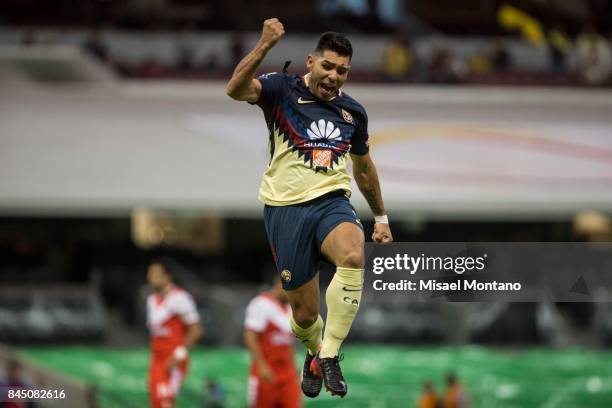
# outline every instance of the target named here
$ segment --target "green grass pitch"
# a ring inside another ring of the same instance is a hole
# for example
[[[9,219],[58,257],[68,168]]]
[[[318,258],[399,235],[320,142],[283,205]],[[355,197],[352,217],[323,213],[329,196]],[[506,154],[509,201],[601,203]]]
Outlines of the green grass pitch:
[[[439,391],[443,389],[443,377],[450,370],[456,372],[469,391],[473,407],[496,408],[600,408],[612,407],[612,352],[577,349],[557,350],[538,348],[507,350],[470,346],[448,347],[369,346],[348,346],[343,349],[345,356],[342,367],[349,386],[349,395],[343,400],[332,398],[324,391],[317,399],[305,401],[305,406],[314,408],[339,407],[389,408],[394,407],[414,407],[423,381],[431,378]],[[20,349],[27,357],[61,372],[97,386],[99,390],[100,407],[147,407],[146,381],[149,355],[147,349],[112,349],[96,347],[45,347]],[[183,387],[178,407],[203,407],[204,391],[203,380],[209,377],[221,384],[225,391],[227,407],[245,407],[246,383],[249,359],[246,351],[242,349],[200,348],[193,352],[190,370]],[[300,367],[303,358],[301,352],[296,358],[296,367]]]

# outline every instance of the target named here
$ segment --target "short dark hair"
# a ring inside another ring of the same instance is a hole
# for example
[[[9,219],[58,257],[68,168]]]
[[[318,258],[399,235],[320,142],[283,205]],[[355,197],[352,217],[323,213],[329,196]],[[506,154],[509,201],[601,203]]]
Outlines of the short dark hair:
[[[161,266],[164,271],[173,281],[174,277],[174,268],[173,261],[167,258],[163,257],[155,257],[157,258],[153,258],[149,263],[149,266],[156,265],[157,265]]]
[[[349,61],[352,58],[353,52],[352,46],[350,41],[343,35],[339,33],[335,32],[324,32],[321,36],[315,49],[314,52],[320,54],[327,50],[335,52],[339,55],[349,57]]]

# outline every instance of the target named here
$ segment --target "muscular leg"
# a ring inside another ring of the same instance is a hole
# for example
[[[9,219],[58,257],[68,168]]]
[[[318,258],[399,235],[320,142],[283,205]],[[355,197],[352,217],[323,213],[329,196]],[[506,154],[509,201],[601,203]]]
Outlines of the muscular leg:
[[[355,224],[348,222],[343,222],[334,228],[326,237],[323,242],[321,249],[322,254],[332,263],[337,267],[342,267],[358,269],[363,268],[364,262],[364,237],[363,230]]]
[[[291,324],[292,330],[295,335],[308,349],[312,355],[316,354],[321,343],[322,339],[323,320],[319,314],[320,310],[320,300],[319,277],[318,272],[314,278],[305,284],[295,289],[285,291],[292,309]]]
[[[342,343],[347,336],[353,321],[357,313],[361,299],[361,295],[363,280],[364,250],[364,235],[362,229],[350,222],[344,222],[335,227],[324,239],[321,249],[323,255],[337,267],[336,272],[326,291],[327,316],[325,333],[320,354],[321,358],[327,358],[336,356]]]

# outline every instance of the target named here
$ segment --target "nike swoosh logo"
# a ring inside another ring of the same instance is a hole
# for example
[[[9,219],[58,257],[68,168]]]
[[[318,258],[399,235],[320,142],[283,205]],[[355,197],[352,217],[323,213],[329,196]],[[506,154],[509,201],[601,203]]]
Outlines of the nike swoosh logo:
[[[297,101],[299,105],[300,104],[304,104],[313,103],[316,101],[312,100],[305,100],[300,97],[299,97]]]
[[[359,291],[363,290],[361,288],[357,289],[348,289],[347,287],[343,287],[343,290],[346,291],[351,292],[356,291],[354,292]]]

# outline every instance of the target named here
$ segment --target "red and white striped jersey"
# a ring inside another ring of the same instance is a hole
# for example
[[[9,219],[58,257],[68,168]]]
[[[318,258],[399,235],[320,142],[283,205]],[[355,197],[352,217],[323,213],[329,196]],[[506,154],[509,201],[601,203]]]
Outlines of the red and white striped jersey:
[[[255,331],[259,334],[260,348],[265,360],[275,373],[275,376],[290,375],[295,375],[295,370],[293,360],[293,348],[294,338],[290,324],[290,316],[291,310],[289,305],[282,303],[268,293],[262,293],[253,299],[249,304],[246,311],[245,324],[245,328]],[[251,375],[257,375],[257,367],[252,364],[250,369]]]
[[[168,355],[172,353],[174,349],[184,343],[187,326],[199,321],[200,319],[195,303],[191,295],[181,288],[175,286],[164,296],[154,293],[149,295],[147,299],[147,324],[149,328],[151,336],[151,348],[153,353],[157,355]]]

